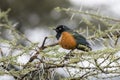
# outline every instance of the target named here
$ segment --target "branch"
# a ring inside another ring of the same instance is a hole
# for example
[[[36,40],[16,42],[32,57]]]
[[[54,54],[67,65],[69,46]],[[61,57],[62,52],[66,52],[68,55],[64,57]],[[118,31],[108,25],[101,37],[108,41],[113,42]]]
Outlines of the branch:
[[[52,47],[56,45],[58,45],[58,43],[55,43],[50,45],[44,46],[46,41],[48,37],[45,37],[41,46],[37,52],[32,56],[28,62],[28,63],[34,61],[32,60],[36,59],[40,51],[46,49],[44,48]]]
[[[87,12],[84,11],[76,10],[68,8],[64,8],[56,7],[55,10],[59,11],[63,11],[68,12],[81,14],[92,16],[103,19],[107,20],[111,21],[109,20],[116,22],[120,22],[120,20],[119,19],[115,19],[108,17],[102,16],[98,14],[92,13],[85,11]]]

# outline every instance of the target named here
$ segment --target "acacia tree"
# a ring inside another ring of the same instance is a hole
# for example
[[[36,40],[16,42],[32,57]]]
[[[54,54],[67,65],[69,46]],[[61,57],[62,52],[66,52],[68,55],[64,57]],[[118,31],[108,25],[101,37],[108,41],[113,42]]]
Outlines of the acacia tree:
[[[102,16],[99,14],[82,11],[71,9],[61,8],[57,7],[56,10],[60,12],[66,12],[71,16],[71,14],[78,14],[81,19],[80,24],[77,25],[83,24],[83,23],[87,25],[83,30],[78,30],[79,33],[85,35],[91,44],[94,48],[99,47],[98,42],[100,45],[101,43],[104,48],[97,50],[93,49],[92,51],[86,52],[78,51],[76,50],[71,53],[75,56],[68,56],[66,60],[66,52],[59,52],[58,49],[60,48],[57,44],[59,43],[54,43],[50,45],[45,45],[46,39],[52,39],[47,36],[45,37],[43,42],[41,46],[39,48],[38,43],[34,43],[29,40],[24,34],[19,32],[14,28],[18,25],[13,24],[9,21],[8,16],[9,10],[4,12],[0,12],[0,29],[1,31],[0,36],[1,34],[0,41],[0,52],[1,50],[0,67],[1,69],[0,74],[7,74],[12,75],[15,79],[22,80],[30,79],[33,80],[78,80],[83,79],[81,80],[98,79],[104,79],[115,78],[120,76],[120,72],[119,59],[120,61],[119,52],[120,49],[119,44],[119,38],[120,34],[119,23],[120,25],[119,20],[108,17]],[[24,56],[22,55],[30,55],[30,58],[27,63],[23,64],[18,63],[17,60],[20,56]],[[56,69],[61,68],[65,70],[67,75],[68,74],[69,74],[67,77],[59,74],[56,70]],[[25,40],[23,41],[28,44],[22,45],[19,40]],[[2,47],[7,48],[7,53]],[[71,21],[75,16],[75,15],[71,17]],[[7,36],[2,36],[2,35],[6,35]],[[97,22],[97,25],[96,26],[96,22]],[[92,21],[95,20],[95,22]],[[87,18],[89,17],[90,19]],[[53,54],[48,54],[51,53]]]

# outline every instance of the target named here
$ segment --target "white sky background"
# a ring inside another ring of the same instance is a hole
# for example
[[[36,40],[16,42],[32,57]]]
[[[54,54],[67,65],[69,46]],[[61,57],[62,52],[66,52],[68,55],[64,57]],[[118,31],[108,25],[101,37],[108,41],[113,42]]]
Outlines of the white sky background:
[[[120,20],[120,0],[70,0],[70,2],[74,5],[78,7],[84,6],[89,8],[93,8],[100,9],[100,13],[101,12],[106,15],[108,16],[112,16],[116,18],[119,18]]]

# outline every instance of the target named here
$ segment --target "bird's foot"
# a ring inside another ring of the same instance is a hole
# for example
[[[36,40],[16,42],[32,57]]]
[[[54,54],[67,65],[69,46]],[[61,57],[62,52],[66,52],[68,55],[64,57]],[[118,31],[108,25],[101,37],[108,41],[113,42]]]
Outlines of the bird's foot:
[[[66,60],[71,58],[69,57],[74,57],[74,55],[72,53],[73,50],[72,50],[67,54],[66,54],[64,58]]]

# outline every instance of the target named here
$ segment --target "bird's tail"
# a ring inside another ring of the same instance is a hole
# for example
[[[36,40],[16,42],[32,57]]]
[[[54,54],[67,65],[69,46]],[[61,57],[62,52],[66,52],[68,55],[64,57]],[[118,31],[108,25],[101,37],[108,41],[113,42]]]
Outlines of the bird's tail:
[[[93,49],[89,46],[91,45],[78,45],[77,48],[78,49],[82,50],[87,52],[92,50]]]

